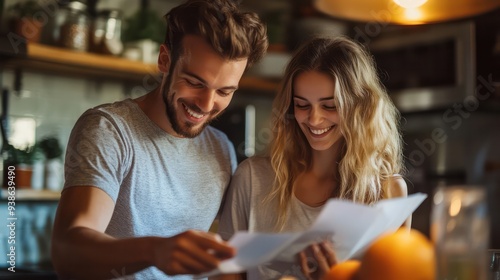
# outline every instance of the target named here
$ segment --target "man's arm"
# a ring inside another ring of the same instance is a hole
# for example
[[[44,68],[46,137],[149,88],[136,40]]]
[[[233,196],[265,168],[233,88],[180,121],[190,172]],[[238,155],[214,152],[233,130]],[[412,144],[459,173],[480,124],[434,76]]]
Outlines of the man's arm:
[[[195,231],[188,231],[169,238],[151,237],[116,239],[104,233],[114,211],[114,201],[103,191],[94,187],[72,187],[65,190],[62,194],[56,216],[52,241],[52,258],[55,269],[62,279],[106,279],[131,274],[153,265],[170,275],[181,274],[196,274],[212,270],[218,265],[219,259],[214,255],[229,257],[234,254],[233,249],[220,242],[212,235],[208,233]]]

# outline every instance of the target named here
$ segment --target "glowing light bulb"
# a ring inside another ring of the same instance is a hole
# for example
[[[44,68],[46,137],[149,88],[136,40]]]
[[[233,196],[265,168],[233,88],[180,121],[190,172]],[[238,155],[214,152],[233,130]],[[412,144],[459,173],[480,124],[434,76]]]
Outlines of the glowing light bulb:
[[[419,7],[428,1],[426,0],[392,0],[400,6],[406,9],[413,9]]]
[[[412,21],[417,21],[421,20],[422,16],[422,12],[417,8],[407,8],[406,10],[405,8],[404,14],[406,19]]]

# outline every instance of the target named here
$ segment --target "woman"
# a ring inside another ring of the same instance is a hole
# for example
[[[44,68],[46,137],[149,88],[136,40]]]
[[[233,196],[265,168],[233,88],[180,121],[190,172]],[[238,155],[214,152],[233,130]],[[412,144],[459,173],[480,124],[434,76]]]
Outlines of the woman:
[[[302,231],[311,225],[328,199],[339,198],[365,204],[373,204],[381,199],[407,195],[406,183],[399,174],[402,168],[402,150],[401,137],[398,130],[398,112],[379,81],[372,58],[360,45],[346,38],[314,38],[301,47],[287,66],[282,87],[275,99],[273,106],[273,135],[268,156],[251,158],[241,163],[232,179],[220,219],[219,233],[226,241],[238,230],[247,230],[253,232],[285,232]],[[285,275],[292,275],[300,279],[317,279],[336,262],[333,251],[327,242],[311,245],[309,258],[303,251],[295,262],[275,261],[247,272],[248,279],[278,279]]]

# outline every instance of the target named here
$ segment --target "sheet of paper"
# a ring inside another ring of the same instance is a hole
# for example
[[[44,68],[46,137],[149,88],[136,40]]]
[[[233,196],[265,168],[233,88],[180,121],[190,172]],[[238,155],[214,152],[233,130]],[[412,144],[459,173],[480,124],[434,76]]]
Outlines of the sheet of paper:
[[[364,232],[362,237],[357,240],[355,245],[351,247],[351,250],[344,256],[339,254],[337,255],[340,261],[346,260],[353,257],[358,257],[376,238],[385,233],[397,230],[425,199],[428,195],[421,193],[417,193],[404,198],[397,198],[380,201],[372,207],[378,210],[370,209],[365,209],[368,211],[372,210],[377,212],[377,216],[374,220]],[[339,239],[337,240],[334,236],[334,241],[342,242],[343,240]]]
[[[235,233],[234,235],[228,243],[235,248],[237,248],[238,253],[236,257],[223,261],[216,270],[206,274],[200,275],[195,278],[200,278],[207,277],[224,273],[237,273],[242,272],[251,267],[254,267],[263,263],[270,261],[278,254],[282,251],[301,235],[301,233],[252,233],[240,231]]]
[[[419,205],[423,202],[427,194],[417,193],[407,197],[383,200],[372,206],[363,205],[336,199],[329,200],[316,220],[308,230],[297,233],[260,233],[238,232],[228,242],[237,249],[237,255],[231,259],[222,262],[217,269],[207,274],[198,276],[203,277],[224,273],[238,273],[275,259],[278,260],[291,261],[296,254],[311,244],[328,238],[332,238],[339,262],[361,254],[367,246],[383,233],[397,230]]]

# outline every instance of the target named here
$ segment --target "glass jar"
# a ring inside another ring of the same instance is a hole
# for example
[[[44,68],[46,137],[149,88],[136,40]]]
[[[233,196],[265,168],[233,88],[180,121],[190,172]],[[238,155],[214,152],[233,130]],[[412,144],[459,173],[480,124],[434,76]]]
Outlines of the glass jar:
[[[452,187],[441,187],[437,189],[433,198],[433,205],[431,221],[431,236],[435,245],[437,261],[437,280],[487,280],[488,271],[489,217],[487,211],[486,191],[485,188],[472,186],[454,186]]]
[[[120,55],[123,49],[123,44],[121,40],[122,24],[121,15],[121,11],[114,9],[108,10],[103,10],[98,13],[93,23],[92,33],[91,38],[91,50],[98,53],[116,55]]]
[[[83,52],[87,51],[89,47],[89,36],[90,18],[87,12],[87,8],[86,4],[80,1],[71,1],[60,9],[62,21],[59,34],[59,45],[65,48]]]
[[[500,249],[496,250],[490,250],[490,280],[500,280]]]

